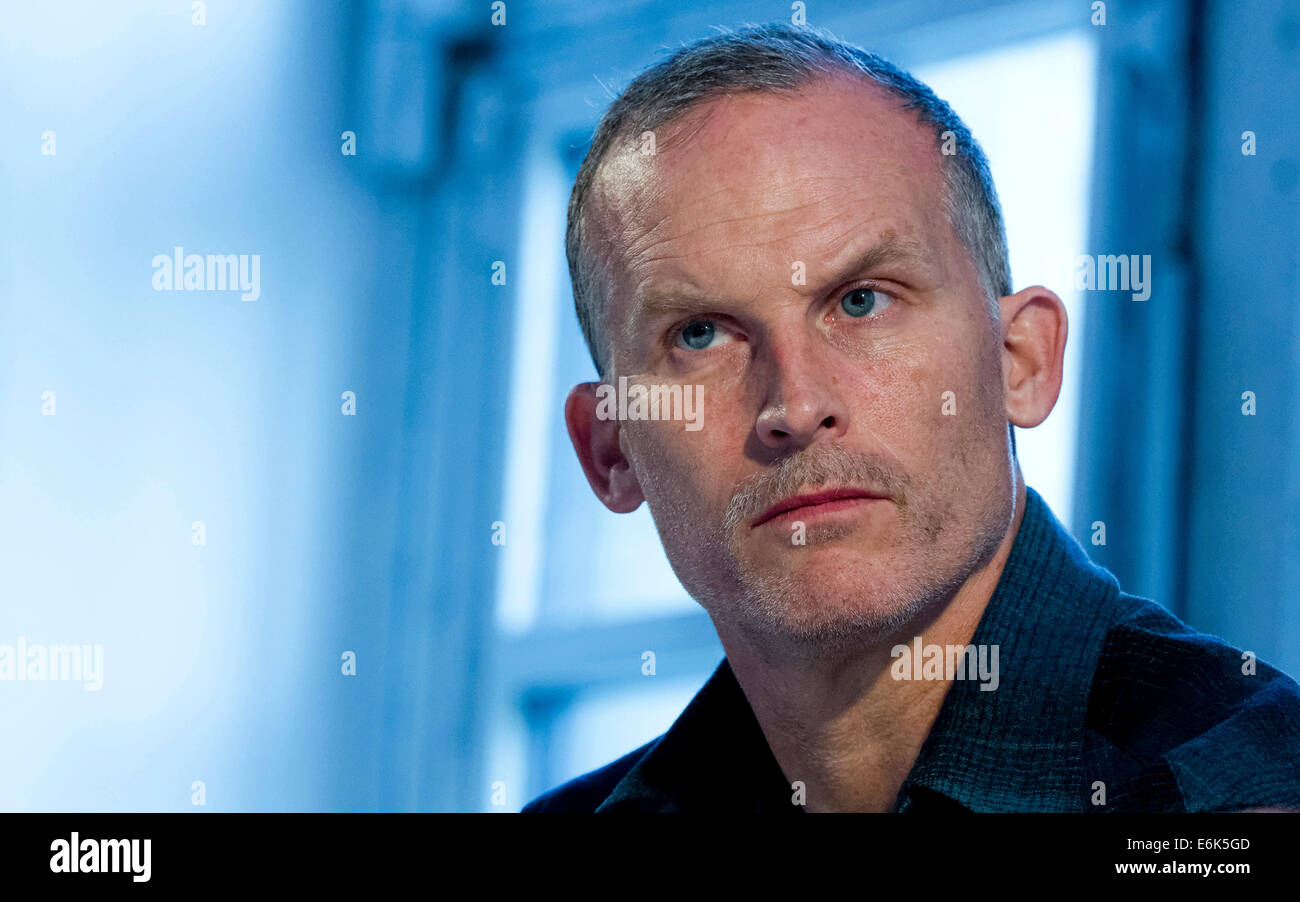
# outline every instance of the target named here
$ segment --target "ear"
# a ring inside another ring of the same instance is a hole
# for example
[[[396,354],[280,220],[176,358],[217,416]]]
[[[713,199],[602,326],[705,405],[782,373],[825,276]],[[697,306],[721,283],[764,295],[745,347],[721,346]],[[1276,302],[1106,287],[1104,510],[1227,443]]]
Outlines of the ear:
[[[617,418],[604,418],[597,415],[598,405],[597,390],[601,384],[589,382],[577,385],[569,392],[564,409],[566,423],[571,441],[587,479],[597,497],[611,510],[620,514],[634,511],[645,499],[630,463],[623,452],[621,444],[621,426]]]
[[[1003,345],[1003,371],[1006,417],[1016,427],[1031,428],[1043,422],[1056,404],[1062,384],[1063,360],[1068,331],[1067,314],[1063,303],[1055,293],[1045,287],[1035,285],[1000,299]]]

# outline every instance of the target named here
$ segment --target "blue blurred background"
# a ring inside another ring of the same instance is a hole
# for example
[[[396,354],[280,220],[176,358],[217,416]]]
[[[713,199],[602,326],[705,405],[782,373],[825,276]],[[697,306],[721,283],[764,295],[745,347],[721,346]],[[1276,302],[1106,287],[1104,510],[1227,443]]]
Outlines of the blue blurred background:
[[[603,509],[588,489],[564,433],[560,403],[570,384],[595,377],[574,318],[562,243],[567,195],[596,120],[616,89],[669,49],[721,26],[791,19],[791,3],[491,2],[14,2],[0,9],[0,644],[89,644],[103,648],[102,689],[64,681],[0,681],[0,810],[515,811],[541,790],[610,760],[665,730],[723,655],[708,620],[671,574],[645,508],[621,518]],[[1017,435],[1025,474],[1096,558],[1133,590],[1295,674],[1300,671],[1300,101],[1300,5],[1283,0],[915,1],[807,4],[807,21],[910,67],[963,115],[989,154],[1007,218],[1015,288],[1042,282],[1062,294],[1072,318],[1064,394],[1048,423]],[[184,253],[258,256],[261,292],[154,290],[154,256]],[[1072,289],[1070,263],[1080,254],[1151,254],[1152,297]],[[641,674],[645,650],[657,655],[655,676]]]

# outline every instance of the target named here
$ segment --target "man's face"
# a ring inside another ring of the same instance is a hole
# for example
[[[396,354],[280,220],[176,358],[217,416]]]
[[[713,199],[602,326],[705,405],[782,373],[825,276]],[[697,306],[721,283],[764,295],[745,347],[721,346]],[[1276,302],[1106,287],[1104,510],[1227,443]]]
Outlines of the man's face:
[[[991,318],[974,263],[948,221],[939,151],[933,133],[880,89],[849,78],[820,79],[796,94],[747,93],[708,103],[658,132],[652,156],[636,143],[609,156],[594,187],[591,221],[598,237],[614,370],[634,384],[699,386],[704,428],[691,432],[679,421],[623,421],[618,442],[648,503],[677,577],[714,618],[758,634],[823,645],[888,634],[952,592],[994,553],[1011,522],[1014,497],[1003,394],[1000,326]],[[772,517],[772,508],[827,489],[857,491],[860,497],[803,505]]]

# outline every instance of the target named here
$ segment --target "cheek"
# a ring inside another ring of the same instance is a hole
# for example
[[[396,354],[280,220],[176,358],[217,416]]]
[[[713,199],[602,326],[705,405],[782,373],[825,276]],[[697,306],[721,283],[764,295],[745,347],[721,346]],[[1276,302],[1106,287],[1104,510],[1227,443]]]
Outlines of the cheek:
[[[997,360],[990,372],[988,350],[968,336],[957,337],[938,334],[927,344],[902,343],[864,365],[853,389],[858,420],[889,451],[901,458],[904,465],[930,463],[941,471],[943,462],[955,456],[964,457],[974,435],[984,431],[990,419],[1000,412],[1000,381],[990,388],[990,380],[998,380]]]
[[[653,512],[662,511],[669,516],[700,523],[699,511],[714,506],[725,507],[730,498],[726,476],[719,468],[722,463],[734,456],[734,449],[728,450],[721,440],[722,434],[716,413],[710,411],[706,402],[698,420],[700,429],[687,429],[684,422],[662,421],[632,422],[625,423],[629,449],[639,482]]]
[[[1005,433],[1005,415],[1002,403],[1000,358],[990,336],[977,333],[971,328],[943,343],[936,353],[931,380],[933,400],[934,452],[939,466],[967,472],[972,479],[982,479],[975,471],[984,472],[990,458]]]
[[[952,380],[940,356],[928,349],[910,345],[900,345],[865,365],[853,388],[854,405],[858,421],[886,450],[904,458],[904,463],[924,454],[932,446],[934,432],[942,424],[937,421],[943,393]]]

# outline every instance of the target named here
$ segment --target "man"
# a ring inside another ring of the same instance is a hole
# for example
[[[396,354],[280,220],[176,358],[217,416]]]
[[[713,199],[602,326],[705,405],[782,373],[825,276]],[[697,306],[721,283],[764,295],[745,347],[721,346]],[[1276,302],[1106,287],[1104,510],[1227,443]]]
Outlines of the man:
[[[683,49],[635,79],[604,116],[572,192],[567,247],[579,318],[602,382],[575,386],[564,408],[570,436],[593,491],[615,513],[648,503],[673,569],[715,624],[727,658],[670,730],[657,740],[530,803],[524,811],[1000,811],[1233,810],[1300,805],[1300,689],[1290,678],[1213,638],[1193,632],[1154,603],[1122,593],[1111,574],[1093,565],[1020,475],[1011,426],[1032,427],[1046,419],[1060,392],[1067,323],[1062,301],[1041,285],[1012,292],[1000,209],[984,155],[957,116],[925,86],[875,56],[808,30],[766,25],[717,36]],[[703,429],[684,429],[679,419],[611,415],[607,389],[625,378],[632,394],[695,390],[703,405]]]

